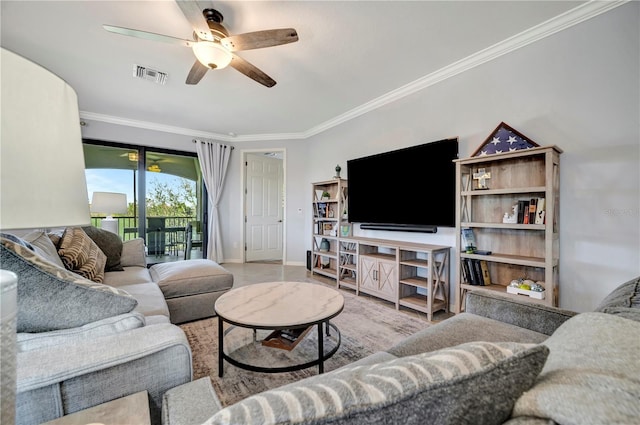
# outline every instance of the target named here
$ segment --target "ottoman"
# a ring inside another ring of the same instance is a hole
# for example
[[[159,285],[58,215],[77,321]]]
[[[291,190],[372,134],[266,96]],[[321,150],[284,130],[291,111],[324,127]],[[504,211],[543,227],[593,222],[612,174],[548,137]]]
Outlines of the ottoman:
[[[214,261],[206,259],[193,259],[153,265],[149,270],[152,280],[160,287],[169,308],[171,323],[176,324],[200,319],[215,316],[214,304],[217,298],[233,287],[233,275]]]

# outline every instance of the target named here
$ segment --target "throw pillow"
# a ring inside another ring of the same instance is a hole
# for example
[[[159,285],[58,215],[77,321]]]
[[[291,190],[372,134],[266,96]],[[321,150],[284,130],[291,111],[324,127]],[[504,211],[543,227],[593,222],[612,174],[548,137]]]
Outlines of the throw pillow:
[[[145,317],[140,313],[133,312],[115,316],[89,323],[79,327],[68,329],[57,330],[48,332],[28,333],[17,333],[17,346],[18,352],[28,351],[60,345],[72,346],[99,337],[113,335],[133,329],[145,326]]]
[[[18,299],[17,332],[40,332],[77,327],[99,320],[132,311],[137,305],[136,299],[120,289],[93,282],[45,260],[26,247],[5,238],[0,238],[0,260],[3,269],[12,271],[18,275]]]
[[[361,423],[400,423],[404,425],[438,423],[475,424],[500,424],[508,419],[515,400],[533,384],[547,357],[548,349],[541,345],[510,343],[473,342],[441,350],[396,359],[372,365],[346,367],[252,396],[222,410],[210,418],[204,425],[237,423],[248,424],[281,424],[304,423],[322,424]]]
[[[599,311],[604,308],[611,307],[615,307],[640,308],[640,276],[639,276],[622,284],[615,289],[606,297],[594,311]]]
[[[640,327],[637,322],[614,315],[593,312],[580,314],[565,322],[543,344],[549,348],[548,360],[534,386],[516,401],[513,411],[513,417],[533,417],[546,419],[553,423],[570,425],[597,424],[636,424],[640,415],[640,362],[637,357],[640,352]]]
[[[105,268],[105,272],[112,271],[124,271],[124,270],[121,264],[121,258],[123,246],[123,243],[120,236],[108,231],[91,226],[81,228],[96,244],[107,257]]]
[[[136,238],[124,242],[123,247],[121,261],[121,265],[124,267],[146,267],[145,243],[143,238]]]
[[[104,271],[106,263],[106,256],[85,232],[79,227],[66,228],[58,245],[58,254],[66,268],[92,281],[101,283],[104,279]]]
[[[24,236],[23,239],[32,245],[37,253],[47,260],[60,267],[65,267],[57,253],[57,249],[50,238],[45,232],[39,231],[34,231]]]

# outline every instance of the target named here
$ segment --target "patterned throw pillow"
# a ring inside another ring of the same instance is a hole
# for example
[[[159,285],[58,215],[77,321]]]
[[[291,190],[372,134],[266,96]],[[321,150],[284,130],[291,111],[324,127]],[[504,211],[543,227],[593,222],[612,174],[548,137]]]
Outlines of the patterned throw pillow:
[[[93,241],[107,257],[105,268],[105,272],[114,271],[124,271],[124,270],[121,264],[121,258],[123,246],[123,243],[120,236],[109,231],[101,229],[92,226],[82,227],[82,229]]]
[[[543,345],[508,343],[473,342],[441,350],[396,359],[372,365],[347,367],[255,395],[222,410],[208,420],[205,425],[238,423],[247,424],[341,424],[345,423],[368,424],[396,423],[405,425],[439,423],[472,424],[500,424],[508,419],[516,399],[531,386],[542,369],[549,350]]]
[[[72,328],[109,317],[130,312],[137,306],[137,300],[123,290],[91,281],[45,260],[28,248],[5,238],[0,238],[0,263],[3,269],[12,271],[18,275],[18,299],[17,332],[41,332],[60,329]]]
[[[86,233],[79,227],[72,227],[66,229],[58,245],[58,254],[66,268],[86,278],[99,283],[103,282],[105,268],[107,257]]]

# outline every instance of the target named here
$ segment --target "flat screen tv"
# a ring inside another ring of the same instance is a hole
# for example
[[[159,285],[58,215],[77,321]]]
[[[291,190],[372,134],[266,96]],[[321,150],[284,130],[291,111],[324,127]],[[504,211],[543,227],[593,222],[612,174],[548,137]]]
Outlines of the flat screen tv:
[[[351,160],[347,160],[348,198],[348,216],[351,223],[360,223],[361,228],[368,229],[428,232],[436,232],[438,226],[447,227],[455,227],[455,165],[453,161],[458,158],[458,139],[454,138],[437,141]]]

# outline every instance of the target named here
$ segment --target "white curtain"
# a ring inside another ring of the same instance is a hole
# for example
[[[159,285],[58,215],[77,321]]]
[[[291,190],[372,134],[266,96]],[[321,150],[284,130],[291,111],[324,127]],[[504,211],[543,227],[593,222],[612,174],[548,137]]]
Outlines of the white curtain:
[[[215,261],[219,263],[223,261],[223,255],[218,206],[223,189],[232,147],[209,141],[199,140],[194,140],[200,165],[202,171],[204,182],[208,192],[209,208],[208,237],[207,258]]]

